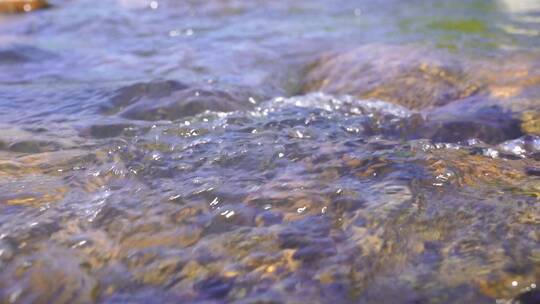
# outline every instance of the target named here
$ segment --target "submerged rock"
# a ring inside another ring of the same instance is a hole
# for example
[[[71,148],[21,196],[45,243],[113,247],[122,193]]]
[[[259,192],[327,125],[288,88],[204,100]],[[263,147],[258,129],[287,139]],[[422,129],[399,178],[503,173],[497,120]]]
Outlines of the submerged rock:
[[[0,48],[0,64],[5,65],[16,65],[34,62],[39,62],[56,58],[57,57],[54,53],[38,48],[32,46],[17,44],[6,47]]]
[[[409,301],[445,303],[460,297],[466,302],[487,303],[496,298],[513,299],[525,292],[512,286],[512,281],[530,285],[539,274],[537,253],[539,212],[532,176],[539,164],[528,156],[536,152],[536,137],[528,136],[503,145],[522,154],[506,158],[503,149],[486,143],[440,144],[425,139],[404,141],[400,134],[407,134],[409,125],[429,129],[430,119],[443,122],[447,113],[455,113],[452,119],[460,119],[460,102],[453,103],[442,114],[433,110],[431,117],[390,103],[316,93],[292,98],[278,98],[262,103],[249,111],[236,111],[223,118],[218,116],[186,117],[183,123],[133,123],[128,132],[114,120],[95,128],[93,136],[112,139],[94,153],[70,156],[69,150],[21,156],[17,162],[7,160],[0,173],[26,187],[19,196],[5,195],[21,188],[13,182],[0,188],[0,206],[5,210],[2,219],[4,238],[0,237],[0,262],[5,266],[0,274],[0,301],[13,296],[29,302],[42,294],[50,301],[73,300],[74,290],[88,302],[169,302],[252,302],[281,299],[296,302],[306,299],[327,303],[367,302],[376,303],[392,302],[401,294]],[[135,107],[167,104],[190,89],[174,83],[134,85],[103,113],[123,115]],[[29,191],[40,192],[24,183],[39,175],[46,191],[64,186],[67,192],[34,201],[24,200]],[[485,103],[473,103],[472,114],[487,118],[506,117],[504,109],[488,107]],[[66,269],[57,269],[56,263],[42,264],[34,256],[58,256],[66,254]],[[58,282],[41,283],[42,272],[60,276]],[[519,260],[524,266],[509,272],[507,265]],[[15,274],[23,294],[17,295],[17,286],[9,281]],[[41,221],[55,222],[54,231],[42,227]],[[13,210],[24,210],[14,218]],[[60,292],[58,283],[66,287]],[[6,134],[6,143],[13,141]]]
[[[335,94],[349,94],[363,99],[374,98],[402,105],[410,109],[423,109],[443,106],[455,101],[478,96],[494,101],[498,101],[503,109],[521,112],[527,110],[538,110],[540,94],[540,72],[537,54],[523,53],[506,54],[502,57],[471,60],[422,47],[408,46],[390,46],[371,45],[322,56],[307,68],[301,91],[306,92],[320,91]],[[501,62],[494,66],[493,61]]]
[[[47,254],[36,255],[29,259],[19,259],[0,275],[0,298],[3,303],[89,303],[96,301],[94,291],[97,286],[95,279],[88,275],[82,267],[78,264],[76,259],[69,255],[69,251],[56,248],[51,248]],[[24,282],[24,284],[13,284],[17,282]],[[57,256],[64,256],[59,260]]]
[[[519,118],[509,110],[500,105],[479,97],[477,98],[470,98],[441,107],[426,112],[426,121],[421,128],[420,137],[429,138],[437,142],[456,142],[465,141],[471,139],[478,139],[487,143],[499,143],[504,141],[521,137],[523,133],[520,126],[521,122]]]
[[[471,75],[480,81],[485,84],[486,91],[492,98],[512,100],[512,103],[517,102],[522,105],[525,103],[530,108],[539,108],[538,98],[540,98],[540,62],[538,54],[534,52],[515,52],[495,58],[489,58],[485,61],[481,60],[471,62],[469,71]],[[516,100],[517,96],[524,100]],[[495,60],[498,64],[492,64]]]
[[[471,139],[478,139],[487,143],[497,143],[521,137],[524,133],[537,134],[537,120],[534,114],[521,114],[525,111],[538,112],[537,96],[540,96],[540,76],[536,70],[535,56],[511,56],[515,59],[511,63],[494,66],[489,62],[481,60],[473,61],[452,56],[443,52],[420,47],[408,46],[375,46],[371,45],[339,53],[323,56],[308,68],[302,86],[302,92],[320,91],[335,94],[349,94],[361,99],[377,99],[401,105],[407,108],[420,111],[421,116],[411,116],[405,120],[400,128],[401,136],[408,138],[426,138],[439,142],[459,142]]]
[[[45,0],[0,0],[0,13],[21,13],[30,12],[34,10],[46,8],[50,6]]]
[[[147,98],[158,99],[164,97],[170,96],[173,92],[186,89],[189,87],[182,83],[175,81],[155,81],[157,82],[142,83],[138,83],[121,88],[116,92],[109,102],[101,107],[102,112],[106,114],[115,114],[136,102],[142,98]]]
[[[540,303],[540,290],[533,290],[526,292],[517,297],[516,302],[518,304],[531,304]]]
[[[225,90],[210,88],[193,88],[176,81],[165,81],[161,82],[139,83],[118,90],[115,95],[110,101],[110,103],[102,107],[102,112],[106,114],[117,114],[127,119],[154,121],[157,120],[174,120],[185,117],[196,115],[206,111],[225,112],[247,109],[253,107],[255,100],[253,95],[248,92],[241,90],[234,89],[230,90]]]
[[[540,135],[540,112],[525,112],[522,116],[522,123],[521,127],[524,132],[528,134],[536,135]]]
[[[127,130],[133,126],[125,123],[114,123],[110,124],[96,124],[89,127],[81,131],[81,135],[85,136],[89,136],[100,139],[111,138],[116,137],[122,134]]]
[[[59,185],[51,183],[45,186],[51,187],[47,189],[43,186],[42,189],[32,189],[32,192],[18,193],[10,195],[0,195],[0,206],[27,206],[38,207],[46,204],[53,203],[63,200],[68,190],[61,187],[56,189],[51,188],[56,186],[59,187]],[[20,186],[25,186],[25,182],[19,182],[18,180],[17,185]],[[28,185],[32,186],[31,182],[27,182]],[[42,192],[36,192],[40,190]]]
[[[0,135],[0,151],[7,151],[22,154],[31,154],[57,151],[65,149],[74,148],[76,145],[72,139],[58,138],[53,134],[41,134],[37,135],[32,133],[31,131],[18,128],[5,124],[1,125],[4,131]]]
[[[405,46],[370,46],[358,48],[347,52],[324,56],[309,67],[303,85],[303,92],[321,91],[334,94],[349,94],[362,98],[374,98],[392,102],[413,109],[419,109],[434,106],[441,106],[453,101],[474,95],[480,88],[480,84],[469,78],[460,63],[454,59],[447,56],[424,49]]]

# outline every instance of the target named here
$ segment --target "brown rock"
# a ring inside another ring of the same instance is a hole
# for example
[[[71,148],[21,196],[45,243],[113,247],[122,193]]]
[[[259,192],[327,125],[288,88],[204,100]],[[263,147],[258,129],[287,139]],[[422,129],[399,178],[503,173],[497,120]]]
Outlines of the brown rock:
[[[305,78],[302,84],[302,92],[320,91],[332,94],[347,94],[362,98],[373,98],[391,102],[413,109],[420,109],[441,106],[479,94],[485,99],[498,100],[505,109],[521,112],[527,109],[538,109],[538,97],[540,97],[540,79],[538,55],[525,52],[518,52],[501,57],[471,60],[463,56],[453,56],[443,52],[410,45],[398,46],[369,45],[346,51],[322,56],[307,69]]]
[[[323,57],[308,69],[306,79],[303,84],[303,92],[320,91],[333,94],[348,94],[363,98],[372,98],[388,101],[414,109],[443,105],[453,101],[473,95],[480,90],[480,85],[468,77],[458,62],[444,55],[420,48],[415,48],[408,46],[370,46],[354,49],[348,52]]]
[[[24,13],[33,11],[39,9],[43,9],[49,7],[49,4],[44,0],[0,0],[0,13]]]
[[[19,193],[5,196],[3,195],[0,196],[0,204],[12,205],[27,206],[32,206],[37,207],[45,204],[57,202],[62,200],[67,192],[66,188],[61,187],[56,189],[43,189],[42,192]]]
[[[131,251],[144,250],[144,249],[161,247],[166,248],[168,247],[173,248],[182,248],[191,246],[197,242],[200,239],[202,230],[194,226],[181,228],[175,231],[144,233],[136,233],[124,239],[121,244],[121,249],[122,253],[127,253]]]
[[[505,99],[516,97],[529,97],[538,98],[540,83],[540,77],[538,55],[534,53],[518,52],[519,53],[509,54],[502,58],[496,58],[497,64],[493,64],[493,58],[488,62],[482,61],[471,67],[471,71],[475,76],[479,80],[486,84],[486,88],[490,96],[494,98]]]
[[[467,185],[471,186],[478,185],[482,185],[485,183],[499,183],[518,186],[522,182],[525,177],[524,170],[525,163],[521,160],[517,160],[510,162],[500,159],[492,159],[482,155],[471,155],[459,150],[457,151],[446,151],[442,152],[436,151],[432,152],[434,157],[430,161],[429,168],[440,183],[456,183],[460,185]]]
[[[525,112],[522,116],[522,123],[521,127],[524,133],[526,133],[540,136],[540,112]]]
[[[51,248],[51,253],[40,254],[30,259],[21,259],[4,270],[0,278],[0,303],[91,303],[95,302],[95,293],[97,286],[96,280],[87,274],[80,266],[77,260],[72,258],[67,251],[55,248]]]

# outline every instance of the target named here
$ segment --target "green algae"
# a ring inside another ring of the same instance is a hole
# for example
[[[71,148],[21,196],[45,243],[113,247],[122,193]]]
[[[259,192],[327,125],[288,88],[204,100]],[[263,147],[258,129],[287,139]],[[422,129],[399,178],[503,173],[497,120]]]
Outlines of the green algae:
[[[460,20],[447,20],[435,21],[429,24],[428,27],[433,29],[445,31],[457,32],[465,34],[484,34],[488,33],[488,26],[484,22],[477,19],[464,19]]]

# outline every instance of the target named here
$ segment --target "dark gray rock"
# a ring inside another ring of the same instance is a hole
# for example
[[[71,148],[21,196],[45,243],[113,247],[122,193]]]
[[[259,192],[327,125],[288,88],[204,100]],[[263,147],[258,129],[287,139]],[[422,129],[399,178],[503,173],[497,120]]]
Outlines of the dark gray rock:
[[[420,137],[429,138],[437,142],[454,142],[465,141],[469,139],[478,139],[489,144],[498,143],[523,136],[521,129],[521,120],[514,113],[495,102],[491,101],[484,97],[480,96],[455,102],[446,106],[435,109],[427,113],[424,125],[419,131]]]
[[[56,151],[61,149],[62,147],[61,145],[55,142],[50,141],[30,140],[25,140],[16,142],[9,145],[8,150],[12,152],[23,153],[38,153]]]
[[[536,304],[540,303],[540,290],[531,290],[518,296],[515,302],[521,304]]]
[[[169,96],[176,91],[187,89],[187,85],[181,83],[176,81],[158,81],[160,82],[138,83],[124,87],[116,91],[114,95],[109,102],[101,107],[101,112],[107,114],[115,114],[121,111],[125,108],[144,98],[151,99],[157,99]]]
[[[210,277],[203,280],[195,284],[195,289],[200,293],[203,298],[209,297],[210,298],[224,298],[230,292],[233,287],[233,280],[220,277]]]
[[[47,51],[35,47],[24,45],[20,45],[18,44],[3,48],[0,48],[0,65],[15,65],[28,63],[33,62],[38,62],[46,60],[51,60],[57,58],[57,55],[51,52]]]
[[[129,124],[120,123],[115,124],[99,124],[93,125],[86,130],[84,130],[83,135],[88,135],[92,137],[100,139],[116,137],[122,134],[128,128],[133,126]]]
[[[226,112],[249,109],[254,106],[250,99],[256,96],[254,96],[248,92],[238,89],[225,90],[210,88],[189,88],[185,85],[179,82],[173,81],[165,81],[140,84],[135,84],[118,90],[115,95],[108,104],[102,107],[102,113],[107,114],[117,114],[124,118],[136,120],[152,121],[163,120],[174,120],[203,113],[207,111]]]

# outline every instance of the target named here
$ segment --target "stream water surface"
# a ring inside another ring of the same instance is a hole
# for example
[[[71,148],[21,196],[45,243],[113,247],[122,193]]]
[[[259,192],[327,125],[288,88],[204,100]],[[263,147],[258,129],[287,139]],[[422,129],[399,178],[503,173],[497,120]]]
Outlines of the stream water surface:
[[[540,303],[540,236],[540,4],[537,0],[375,1],[158,0],[51,0],[51,8],[23,14],[0,15],[0,303]]]

